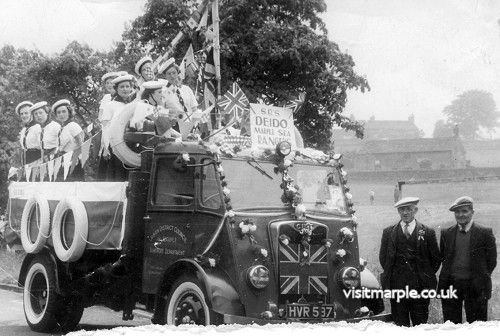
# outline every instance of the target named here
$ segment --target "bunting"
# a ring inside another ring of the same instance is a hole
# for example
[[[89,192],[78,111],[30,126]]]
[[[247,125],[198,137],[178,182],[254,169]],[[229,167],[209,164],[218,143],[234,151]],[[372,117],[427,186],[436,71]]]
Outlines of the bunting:
[[[69,171],[69,170],[72,164],[71,160],[73,155],[73,151],[71,151],[66,153],[61,157],[63,158],[62,162],[63,166],[63,178],[65,181],[68,175]]]
[[[54,168],[54,160],[51,160],[47,162],[47,166],[49,181],[51,181],[53,180]]]
[[[190,45],[181,63],[181,69],[185,69],[185,76],[190,77],[195,77],[199,67],[198,63],[196,62],[192,45]]]
[[[45,177],[47,173],[47,163],[44,163],[40,165],[40,181],[43,182]]]
[[[83,143],[81,147],[81,163],[82,167],[84,166],[88,159],[90,155],[90,151],[91,141],[93,139],[89,139]]]
[[[30,181],[31,174],[32,168],[33,167],[29,164],[24,166],[24,171],[25,169],[26,181]]]
[[[61,167],[62,165],[62,157],[60,156],[54,159],[54,168],[53,175],[53,179],[55,182],[57,178]]]

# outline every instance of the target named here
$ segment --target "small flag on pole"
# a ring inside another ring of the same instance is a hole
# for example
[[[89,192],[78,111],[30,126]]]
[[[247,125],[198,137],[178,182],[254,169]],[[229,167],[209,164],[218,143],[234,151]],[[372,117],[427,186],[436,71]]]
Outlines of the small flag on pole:
[[[292,109],[293,114],[294,113],[298,111],[302,106],[305,100],[305,93],[303,92],[299,94],[298,98],[294,99],[283,106],[286,108]]]
[[[239,121],[243,116],[244,112],[249,110],[249,102],[243,91],[241,89],[235,81],[231,87],[224,95],[220,100],[218,104],[222,112],[225,116],[225,120],[229,122],[229,121],[233,120]]]

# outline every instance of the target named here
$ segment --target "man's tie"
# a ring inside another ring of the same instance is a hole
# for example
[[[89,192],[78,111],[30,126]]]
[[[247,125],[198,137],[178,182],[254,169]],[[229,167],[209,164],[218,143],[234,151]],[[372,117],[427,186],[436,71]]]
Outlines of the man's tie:
[[[404,232],[404,236],[405,234],[406,239],[409,239],[411,235],[409,231],[409,223],[405,223]]]
[[[465,225],[459,225],[460,232],[463,234],[466,234]]]

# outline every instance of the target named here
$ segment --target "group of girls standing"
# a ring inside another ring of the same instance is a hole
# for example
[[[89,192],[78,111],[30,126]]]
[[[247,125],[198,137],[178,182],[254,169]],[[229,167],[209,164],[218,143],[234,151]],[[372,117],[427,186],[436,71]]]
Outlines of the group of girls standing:
[[[34,104],[29,101],[23,101],[16,106],[15,111],[20,117],[24,127],[20,130],[20,143],[23,150],[23,164],[29,164],[39,160],[42,162],[46,162],[58,156],[74,150],[80,147],[83,142],[84,137],[84,133],[79,124],[74,121],[74,111],[69,100],[65,99],[61,99],[56,102],[50,107],[46,101],[38,102]],[[83,180],[83,170],[79,162],[75,167],[70,179]]]

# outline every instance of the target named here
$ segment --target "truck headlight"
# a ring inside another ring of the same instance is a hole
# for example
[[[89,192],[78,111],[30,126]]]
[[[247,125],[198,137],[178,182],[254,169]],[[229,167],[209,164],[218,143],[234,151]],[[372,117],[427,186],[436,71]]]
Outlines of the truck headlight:
[[[268,285],[269,281],[269,269],[262,265],[252,266],[248,271],[247,276],[248,280],[252,286],[258,289],[260,289],[264,288]]]
[[[342,285],[343,286],[347,288],[354,288],[359,287],[360,283],[360,274],[358,270],[356,268],[352,267],[346,267],[341,270],[340,275],[340,279],[339,279]]]

